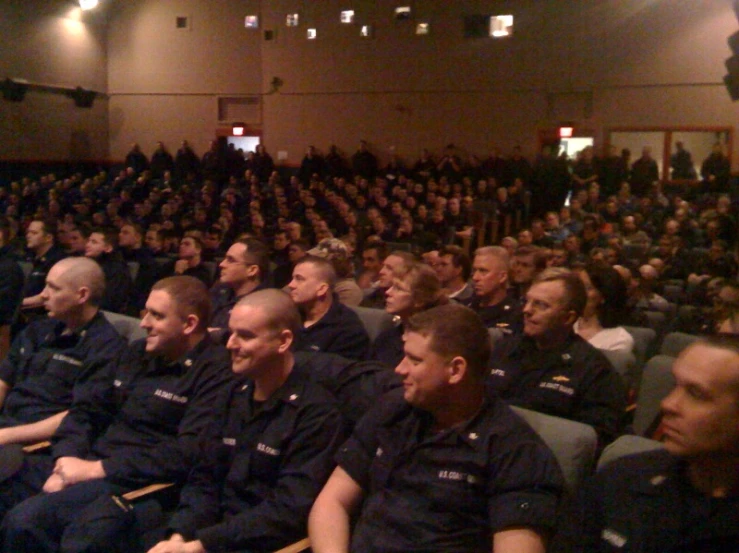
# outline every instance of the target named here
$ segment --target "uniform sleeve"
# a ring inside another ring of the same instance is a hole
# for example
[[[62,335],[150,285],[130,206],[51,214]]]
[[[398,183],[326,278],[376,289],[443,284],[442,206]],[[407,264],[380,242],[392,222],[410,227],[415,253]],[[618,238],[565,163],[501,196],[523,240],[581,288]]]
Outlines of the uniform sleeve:
[[[336,462],[366,492],[370,490],[370,468],[378,447],[377,431],[384,418],[384,414],[390,403],[395,403],[399,391],[391,391],[382,398],[376,407],[372,409],[363,417],[359,421],[355,427],[351,436],[340,448],[336,456]]]
[[[21,350],[24,349],[26,333],[29,332],[30,326],[25,331],[18,335],[13,341],[10,349],[4,360],[0,364],[0,380],[12,388],[15,383],[17,370],[22,358]]]
[[[124,371],[139,364],[138,348],[124,347],[117,356],[113,357],[106,362],[93,363],[82,382],[75,386],[73,404],[53,437],[53,454],[54,458],[67,456],[85,458],[89,455],[96,440],[103,435],[114,419],[118,409],[114,385],[118,368],[122,367]]]
[[[627,403],[626,396],[626,387],[621,377],[612,367],[609,362],[601,353],[596,351],[596,355],[586,361],[591,368],[589,372],[590,378],[583,382],[584,391],[579,405],[573,417],[574,419],[594,427],[599,437],[599,443],[601,448],[615,439],[622,432]]]
[[[226,479],[228,468],[226,447],[222,442],[223,430],[226,419],[227,406],[230,400],[230,390],[223,390],[217,403],[217,412],[201,439],[200,457],[196,465],[188,476],[187,482],[181,491],[178,506],[169,523],[169,528],[172,532],[181,534],[188,540],[195,539],[197,529],[213,525],[219,522],[221,514],[221,496],[222,484]]]
[[[491,477],[488,484],[488,509],[491,532],[495,533],[507,528],[520,526],[534,528],[553,529],[556,523],[557,508],[564,485],[564,481],[558,463],[548,448],[537,440],[516,440],[516,436],[508,436],[506,442],[518,442],[512,448],[500,443],[495,449],[501,451],[492,458],[490,470]]]
[[[107,478],[112,482],[127,485],[138,485],[158,482],[180,481],[184,479],[198,456],[200,437],[213,419],[213,408],[223,388],[231,377],[230,365],[225,354],[218,354],[207,360],[207,366],[203,368],[201,380],[196,386],[195,395],[187,404],[187,409],[178,426],[178,433],[176,437],[161,440],[156,446],[149,449],[138,449],[136,455],[109,457],[102,462]]]
[[[267,498],[254,507],[227,519],[219,524],[199,530],[197,534],[207,551],[212,552],[252,549],[267,549],[281,547],[305,535],[308,515],[315,499],[333,468],[333,455],[344,436],[344,423],[339,413],[332,404],[314,405],[301,416],[283,463],[277,483]]]

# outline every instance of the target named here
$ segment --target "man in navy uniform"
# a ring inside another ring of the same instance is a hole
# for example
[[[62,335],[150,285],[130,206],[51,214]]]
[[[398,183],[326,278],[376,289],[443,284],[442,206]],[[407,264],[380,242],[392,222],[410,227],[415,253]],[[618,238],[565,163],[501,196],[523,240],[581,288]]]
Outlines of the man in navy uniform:
[[[403,389],[390,393],[359,422],[351,438],[338,450],[338,466],[317,499],[309,517],[311,548],[317,553],[331,552],[408,551],[487,551],[524,553],[543,552],[547,534],[551,531],[563,482],[557,461],[536,434],[501,401],[486,396],[483,385],[490,349],[487,330],[475,312],[454,303],[417,313],[407,323],[404,348],[406,356],[394,371],[403,378]],[[358,517],[350,536],[352,517]]]
[[[621,431],[626,408],[625,384],[604,355],[574,332],[573,327],[585,307],[587,296],[584,285],[577,275],[566,269],[550,268],[540,274],[527,291],[522,334],[497,342],[492,354],[488,385],[493,393],[512,404],[591,425],[597,430],[602,446],[615,439]]]
[[[0,364],[0,445],[40,442],[51,437],[68,411],[74,396],[80,393],[98,373],[110,370],[112,363],[125,348],[125,341],[100,312],[99,305],[104,295],[105,283],[103,272],[94,261],[84,258],[66,258],[53,265],[46,278],[46,286],[40,295],[50,317],[35,321],[25,328],[15,340],[8,355]]]
[[[303,327],[296,337],[296,351],[315,351],[333,353],[352,359],[363,359],[368,352],[370,343],[368,334],[357,314],[350,308],[340,303],[334,293],[334,286],[337,279],[335,271],[331,262],[323,258],[309,255],[299,261],[293,271],[293,278],[287,287],[293,300],[300,310],[303,317]]]
[[[206,438],[202,461],[190,475],[181,495],[180,504],[169,524],[169,538],[151,549],[151,553],[166,553],[249,550],[272,550],[282,547],[303,537],[310,507],[334,466],[333,456],[344,435],[344,423],[333,399],[323,388],[311,381],[311,368],[298,364],[290,348],[301,325],[299,313],[288,295],[279,290],[264,290],[250,294],[238,302],[231,314],[229,326],[231,333],[227,346],[231,353],[232,367],[236,379],[218,405],[219,416],[215,431]]]
[[[119,359],[114,369],[86,394],[80,394],[54,436],[50,460],[28,457],[20,472],[0,486],[0,509],[4,512],[17,504],[4,518],[2,527],[4,551],[57,551],[60,546],[66,551],[89,551],[90,543],[105,543],[117,522],[105,507],[111,494],[124,493],[152,483],[171,482],[182,484],[199,453],[198,439],[213,419],[213,408],[222,390],[231,377],[226,349],[210,341],[207,330],[210,302],[206,286],[194,277],[178,276],[164,279],[155,284],[146,303],[146,313],[140,325],[147,331],[147,337],[128,348]],[[44,493],[25,498],[42,489]],[[82,525],[87,532],[75,531]]]
[[[583,491],[580,506],[580,524],[575,529],[576,551],[591,552],[638,551],[646,553],[736,551],[739,543],[739,338],[725,335],[701,339],[684,350],[674,363],[672,371],[676,381],[675,389],[662,401],[662,428],[664,448],[619,459],[605,467]]]

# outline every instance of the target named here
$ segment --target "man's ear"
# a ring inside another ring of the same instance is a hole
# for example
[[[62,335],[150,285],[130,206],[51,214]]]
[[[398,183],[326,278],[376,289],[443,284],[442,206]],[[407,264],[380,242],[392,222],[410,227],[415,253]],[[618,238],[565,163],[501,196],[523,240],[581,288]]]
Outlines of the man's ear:
[[[317,292],[319,296],[323,297],[327,296],[331,294],[331,290],[328,284],[324,282],[319,285],[317,289]]]
[[[566,324],[567,326],[571,326],[575,324],[579,317],[575,311],[573,310],[568,310],[566,313],[566,319],[565,317]]]
[[[257,278],[259,274],[259,267],[256,265],[249,265],[247,268],[247,274],[249,278]]]
[[[462,356],[456,356],[449,362],[448,371],[448,384],[457,384],[463,380],[466,376],[468,369],[467,361]]]
[[[78,298],[78,304],[82,305],[88,302],[90,298],[91,294],[89,287],[85,286],[81,286],[83,287],[78,288],[77,294]]]
[[[280,339],[280,344],[278,348],[279,353],[282,354],[286,353],[290,348],[294,340],[294,335],[292,331],[288,329],[283,329],[278,336],[279,341]]]
[[[199,326],[200,320],[198,316],[194,314],[188,314],[185,320],[184,324],[183,333],[187,336],[192,335]]]

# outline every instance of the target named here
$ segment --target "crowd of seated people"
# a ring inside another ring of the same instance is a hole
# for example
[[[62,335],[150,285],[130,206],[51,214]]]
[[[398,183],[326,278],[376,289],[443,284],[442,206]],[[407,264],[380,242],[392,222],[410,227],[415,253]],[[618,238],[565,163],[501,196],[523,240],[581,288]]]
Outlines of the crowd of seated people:
[[[461,397],[479,399],[469,386],[485,381],[486,394],[519,406],[588,424],[597,431],[599,450],[628,430],[628,386],[600,350],[633,351],[634,339],[622,326],[651,326],[662,335],[672,330],[705,335],[736,333],[739,322],[736,207],[725,183],[697,194],[693,188],[666,194],[658,181],[646,180],[649,151],[635,162],[633,172],[609,157],[597,159],[589,148],[572,164],[545,152],[531,164],[517,148],[508,159],[496,154],[463,162],[451,144],[438,161],[426,150],[413,166],[406,167],[396,158],[382,168],[364,141],[349,160],[335,148],[324,158],[311,146],[297,174],[283,180],[263,146],[245,158],[232,148],[222,151],[216,143],[200,160],[185,142],[176,156],[169,156],[161,142],[150,160],[135,145],[121,171],[85,176],[26,178],[0,189],[0,211],[4,212],[3,255],[31,263],[14,320],[16,333],[49,310],[45,289],[51,268],[63,258],[86,257],[98,263],[109,287],[99,300],[101,309],[152,319],[151,295],[161,279],[190,276],[208,290],[213,316],[199,324],[216,346],[244,339],[231,319],[238,306],[268,289],[282,288],[299,318],[290,329],[289,350],[333,354],[395,366],[407,382],[422,354],[408,354],[407,335],[416,333],[412,347],[426,355],[425,332],[440,332],[424,313],[447,313],[440,305],[467,305],[494,341],[485,375],[460,376]],[[355,309],[357,305],[386,310],[394,324],[372,342]],[[421,394],[408,403],[442,417],[447,413]],[[358,491],[346,478],[357,474],[341,472],[336,486]],[[360,459],[343,457],[340,466],[356,471]],[[280,297],[269,301],[281,305],[288,300]],[[275,355],[286,351],[275,343]],[[549,474],[554,489],[558,476]]]

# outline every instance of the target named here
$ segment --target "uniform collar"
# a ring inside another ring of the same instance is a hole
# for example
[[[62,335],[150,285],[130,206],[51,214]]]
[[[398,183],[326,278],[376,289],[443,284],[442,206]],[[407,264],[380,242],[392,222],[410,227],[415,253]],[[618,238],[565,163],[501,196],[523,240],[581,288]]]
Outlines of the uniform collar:
[[[302,400],[304,393],[305,384],[308,379],[308,375],[303,373],[296,365],[293,368],[286,381],[265,401],[260,412],[265,412],[275,408],[282,403],[296,407],[302,404]],[[243,394],[248,394],[253,397],[255,386],[253,381],[250,379],[237,384],[236,393]]]

